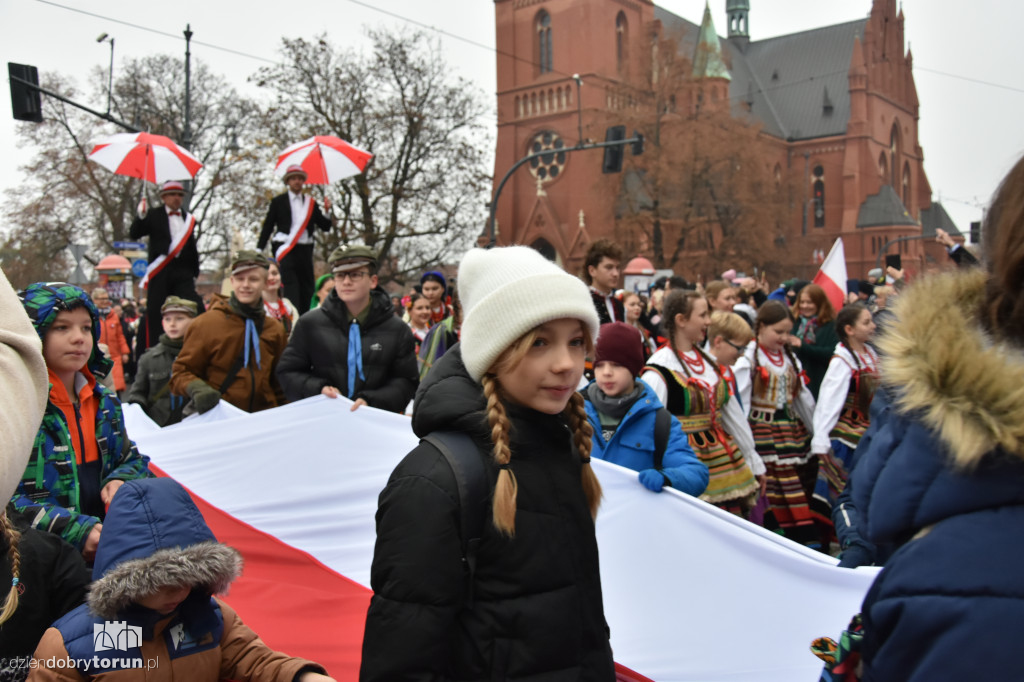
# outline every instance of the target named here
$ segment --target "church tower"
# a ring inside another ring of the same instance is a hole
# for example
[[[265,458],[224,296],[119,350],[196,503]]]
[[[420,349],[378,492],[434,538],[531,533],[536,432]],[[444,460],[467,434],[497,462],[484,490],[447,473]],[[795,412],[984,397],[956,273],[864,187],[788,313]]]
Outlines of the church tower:
[[[608,211],[597,203],[617,190],[618,176],[601,174],[602,151],[568,152],[583,140],[603,141],[606,127],[616,122],[616,108],[629,106],[621,101],[623,86],[643,76],[645,61],[638,47],[655,19],[653,0],[494,0],[496,22],[498,131],[494,173],[495,190],[508,170],[521,158],[532,152],[551,152],[517,170],[503,188],[495,207],[497,226],[496,242],[501,245],[522,244],[533,246],[571,272],[576,272],[592,239],[590,229],[606,235],[610,227]]]
[[[750,5],[749,0],[727,0],[726,8],[728,20],[728,37],[730,41],[738,47],[741,52],[745,52],[750,40],[748,22]]]
[[[721,107],[728,110],[729,102],[729,86],[731,76],[723,58],[722,49],[712,18],[707,1],[699,32],[699,36],[693,59],[692,76],[697,91],[696,106],[704,109]]]

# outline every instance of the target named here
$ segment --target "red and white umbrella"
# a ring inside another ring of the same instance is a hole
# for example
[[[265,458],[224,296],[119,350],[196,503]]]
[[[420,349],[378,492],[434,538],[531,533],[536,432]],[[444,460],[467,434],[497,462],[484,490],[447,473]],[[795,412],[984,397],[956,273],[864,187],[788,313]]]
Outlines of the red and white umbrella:
[[[169,180],[185,180],[193,178],[203,165],[187,151],[165,136],[142,132],[116,134],[99,141],[87,157],[116,174],[137,178],[155,183],[162,183]]]
[[[313,137],[290,146],[279,155],[275,171],[276,175],[283,176],[290,165],[299,165],[307,174],[307,184],[330,184],[361,173],[372,158],[372,154],[356,147],[335,136],[326,135]]]

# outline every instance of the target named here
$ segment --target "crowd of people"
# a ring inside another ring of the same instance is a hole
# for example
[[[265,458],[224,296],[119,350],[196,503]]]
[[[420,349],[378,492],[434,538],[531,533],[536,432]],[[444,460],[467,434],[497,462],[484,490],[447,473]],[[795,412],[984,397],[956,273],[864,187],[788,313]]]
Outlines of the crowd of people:
[[[118,311],[106,289],[37,282],[15,295],[4,279],[0,296],[5,439],[1,471],[9,500],[0,531],[11,588],[0,614],[0,648],[4,662],[77,657],[91,643],[92,625],[111,619],[146,625],[139,655],[168,654],[160,632],[183,627],[192,639],[220,643],[173,656],[174,673],[193,679],[329,680],[322,666],[270,650],[218,596],[241,572],[238,552],[217,542],[183,489],[171,480],[157,480],[125,429],[122,402],[136,403],[161,427],[227,403],[251,413],[317,395],[408,415],[422,442],[399,463],[380,495],[361,679],[615,679],[593,530],[602,495],[592,457],[635,470],[637,485],[654,494],[672,488],[839,559],[841,566],[885,565],[854,626],[864,679],[897,680],[974,677],[977,658],[947,653],[966,650],[986,656],[992,679],[1007,679],[1016,662],[993,633],[1012,630],[1021,614],[1017,543],[1024,507],[1019,386],[1024,319],[1020,259],[1024,249],[1024,161],[1007,176],[988,215],[989,256],[983,265],[940,230],[938,237],[961,270],[906,288],[901,270],[875,271],[839,307],[814,283],[790,279],[777,288],[731,271],[702,287],[671,276],[641,292],[621,290],[622,249],[608,239],[591,243],[578,278],[524,246],[469,251],[452,279],[439,270],[424,272],[411,292],[394,296],[379,285],[377,252],[365,245],[341,245],[328,258],[329,274],[313,277],[311,228],[331,229],[332,222],[303,191],[304,171],[288,169],[288,191],[273,200],[256,249],[232,255],[229,293],[204,301],[194,293],[194,218],[182,209],[181,185],[165,183],[162,207],[140,205],[131,236],[149,236],[151,261],[141,319],[126,300]],[[113,659],[99,668],[6,667],[3,679],[90,679],[127,666]],[[845,664],[830,653],[827,675]]]

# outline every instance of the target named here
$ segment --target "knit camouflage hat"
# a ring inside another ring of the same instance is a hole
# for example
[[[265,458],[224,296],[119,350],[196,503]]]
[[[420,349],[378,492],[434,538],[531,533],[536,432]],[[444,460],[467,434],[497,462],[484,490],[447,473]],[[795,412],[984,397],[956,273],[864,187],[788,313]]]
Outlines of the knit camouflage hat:
[[[330,254],[329,261],[333,273],[338,273],[350,271],[369,264],[374,270],[378,264],[377,255],[370,247],[363,245],[346,245],[337,248]]]
[[[246,270],[258,267],[269,271],[270,262],[262,253],[252,250],[241,250],[236,253],[232,259],[230,268],[231,276]]]
[[[181,312],[191,317],[195,317],[198,311],[197,304],[193,301],[176,296],[168,296],[161,308],[161,315],[173,312]]]
[[[92,320],[91,328],[93,339],[93,347],[86,365],[95,377],[106,377],[114,363],[105,357],[98,347],[101,331],[101,323],[99,311],[87,293],[79,287],[64,282],[32,283],[18,295],[41,340],[45,341],[45,334],[61,312],[84,306]]]

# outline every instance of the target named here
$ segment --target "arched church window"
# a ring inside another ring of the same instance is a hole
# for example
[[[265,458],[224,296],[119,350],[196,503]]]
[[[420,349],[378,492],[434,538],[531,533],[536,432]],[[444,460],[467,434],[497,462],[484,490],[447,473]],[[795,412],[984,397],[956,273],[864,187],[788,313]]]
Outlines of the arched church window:
[[[617,66],[620,74],[626,71],[628,42],[628,27],[626,18],[624,13],[620,11],[616,18],[616,34],[615,32]]]
[[[890,181],[894,188],[897,187],[897,174],[899,166],[901,148],[899,126],[898,121],[892,125],[890,140],[890,160],[889,167],[892,171]]]
[[[553,70],[552,57],[551,17],[546,11],[542,10],[537,14],[536,25],[537,39],[536,43],[537,47],[536,53],[538,56],[539,74],[549,73]]]
[[[905,163],[903,168],[902,179],[902,197],[904,205],[908,210],[910,206],[911,186],[910,168],[908,163]]]
[[[878,162],[878,169],[879,175],[883,183],[888,183],[890,182],[888,170],[888,164],[885,152],[880,155]]]
[[[817,164],[813,170],[814,181],[812,186],[813,190],[813,205],[814,227],[820,228],[825,226],[825,187],[823,166]]]

